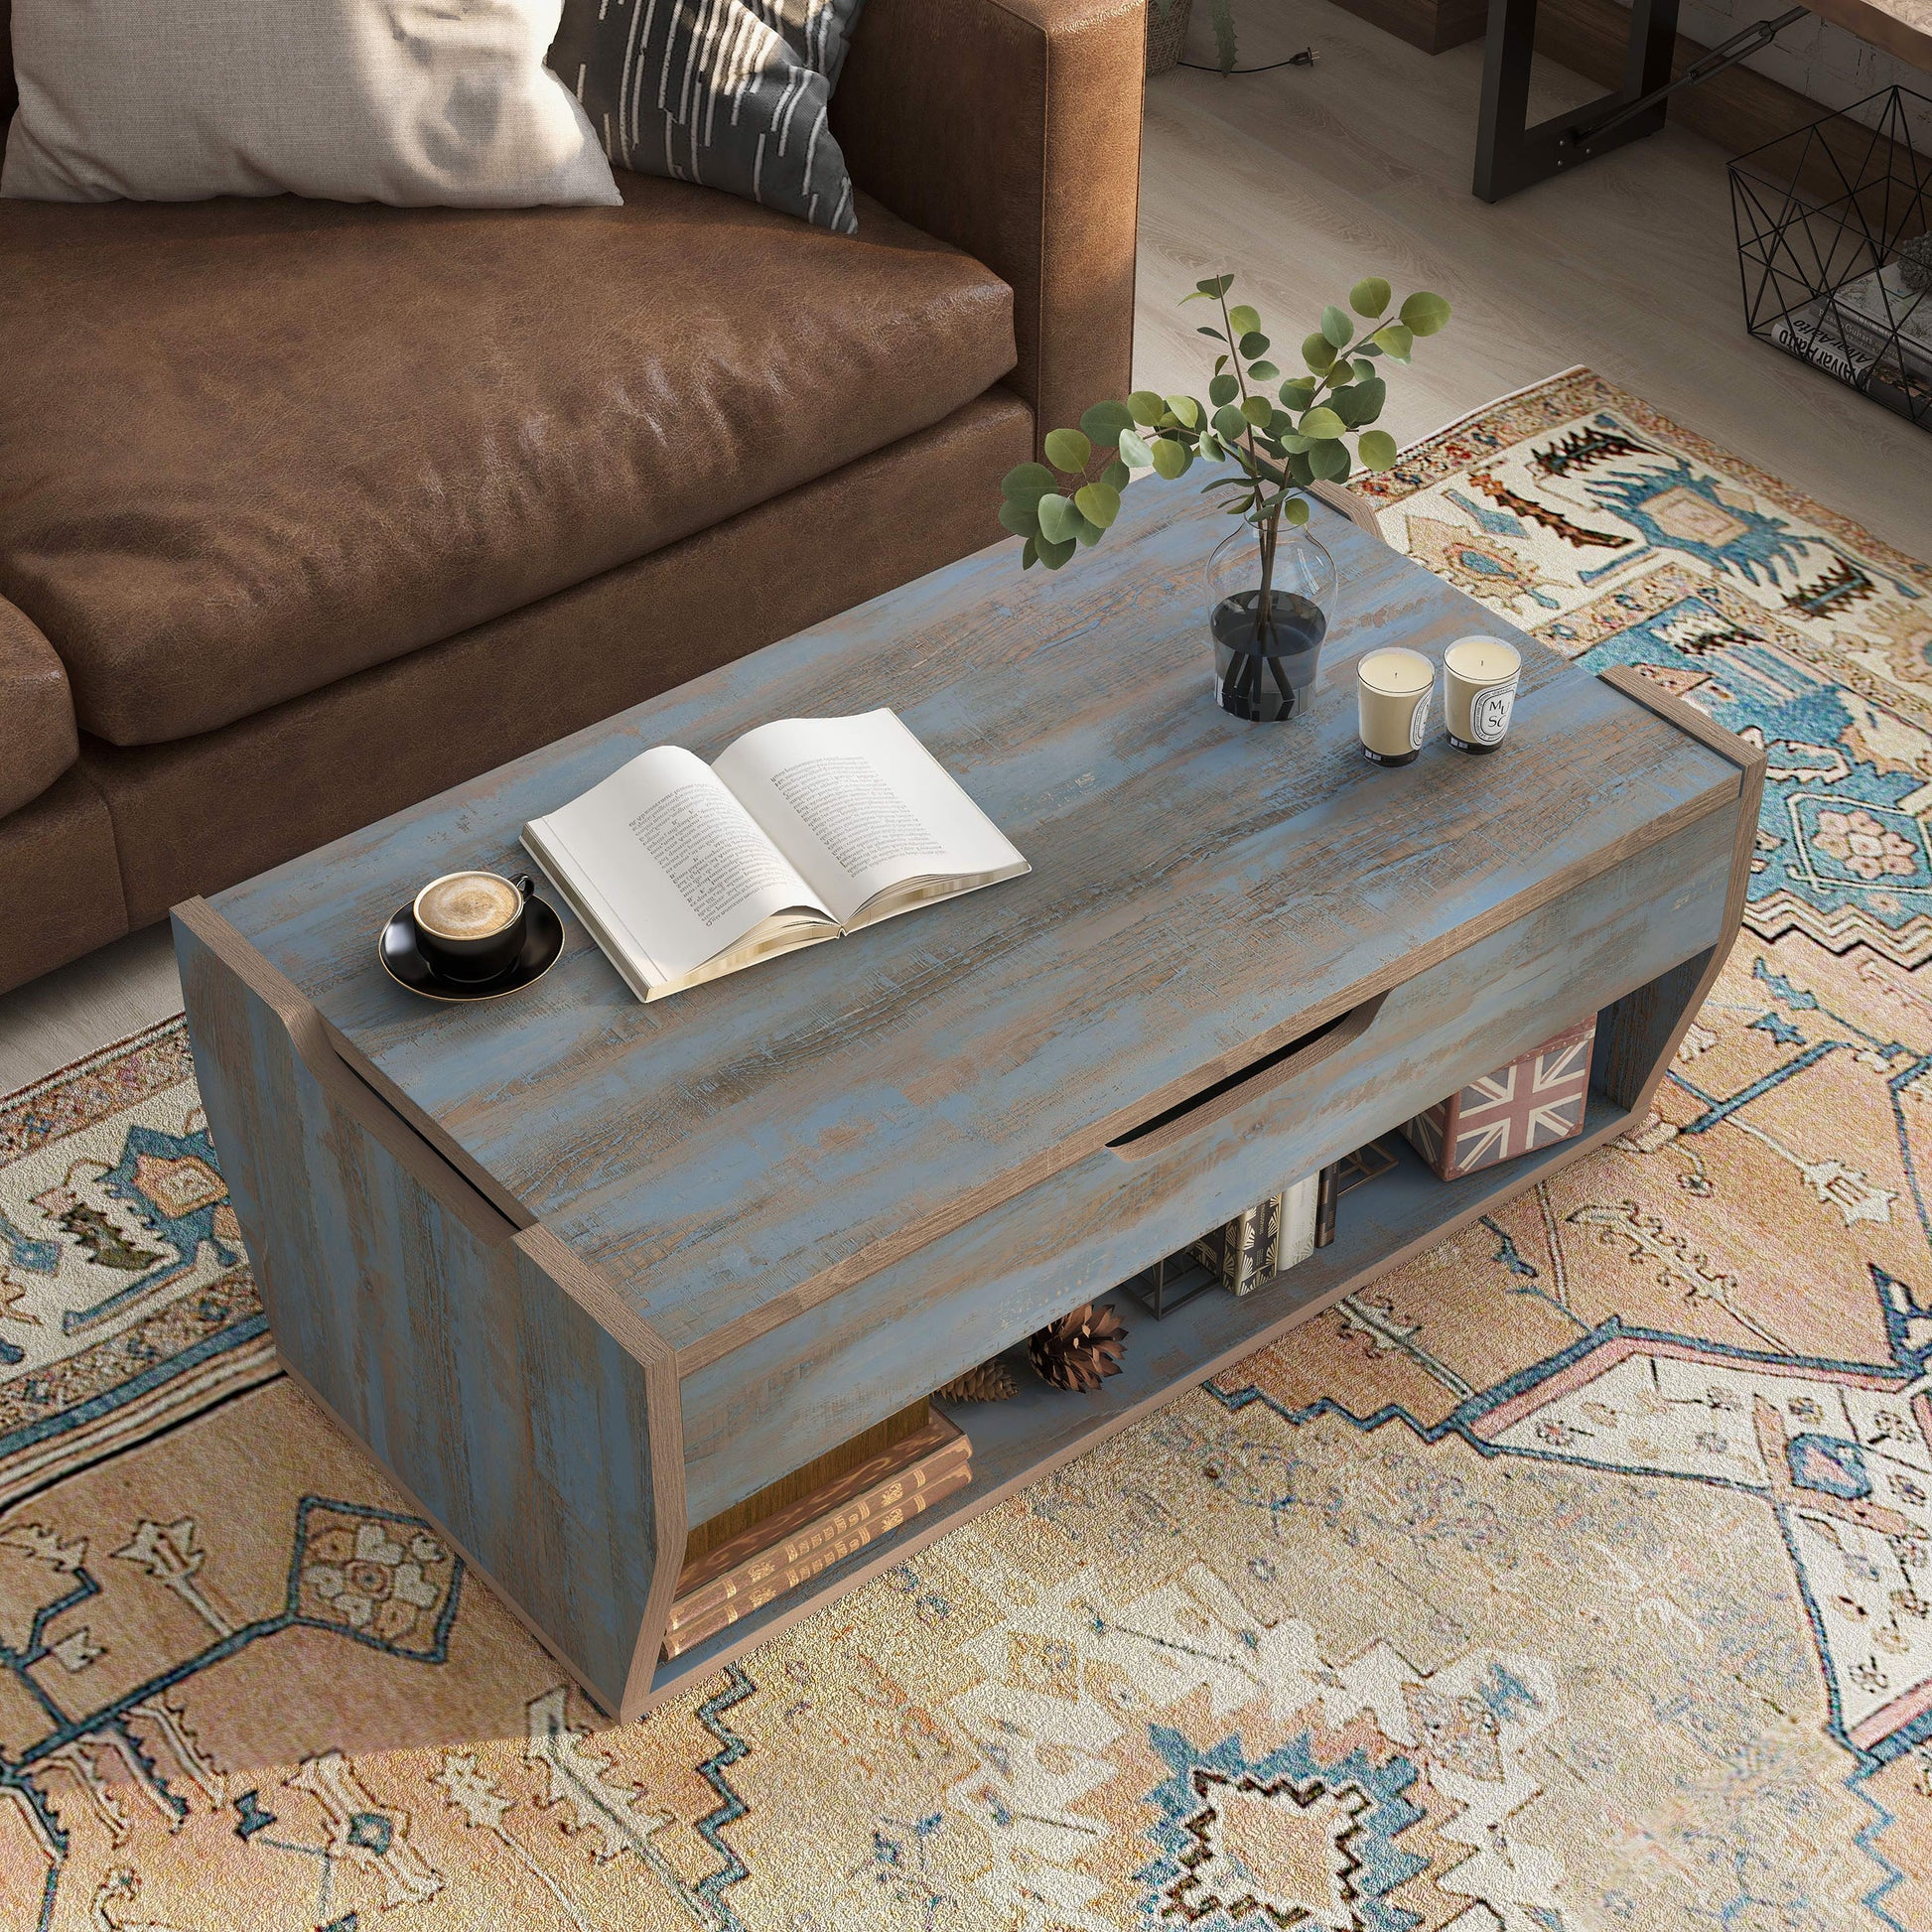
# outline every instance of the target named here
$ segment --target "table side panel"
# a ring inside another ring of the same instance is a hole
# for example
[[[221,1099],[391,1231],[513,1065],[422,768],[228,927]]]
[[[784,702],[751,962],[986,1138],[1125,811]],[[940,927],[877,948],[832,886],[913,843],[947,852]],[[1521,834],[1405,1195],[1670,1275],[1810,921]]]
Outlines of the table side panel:
[[[316,1002],[376,1085],[516,1218],[539,1218],[682,1348],[807,1287],[824,1294],[1106,1141],[1124,1110],[1154,1110],[1291,1037],[1364,977],[1456,943],[1736,788],[1735,768],[1323,509],[1347,602],[1311,718],[1281,731],[1242,726],[1206,704],[1196,569],[1220,527],[1210,509],[1173,514],[1128,511],[1103,552],[1052,580],[1019,579],[1010,548],[982,554],[241,889],[219,901]],[[435,1012],[385,983],[367,955],[373,931],[422,877],[466,863],[515,867],[517,826],[583,789],[642,745],[676,739],[709,756],[765,718],[892,703],[1035,862],[1033,876],[643,1009],[579,930],[548,979],[512,1004]],[[1368,767],[1354,743],[1353,655],[1392,639],[1434,647],[1470,628],[1506,631],[1525,651],[1524,691],[1503,753],[1470,760],[1439,744],[1398,772]]]
[[[1308,1173],[1720,941],[1734,846],[1734,803],[1396,986],[1362,1034],[1257,1098],[1214,1112],[1204,1128],[1163,1140],[1158,1154],[1137,1160],[1103,1148],[917,1251],[721,1356],[685,1351],[682,1396],[689,1510],[695,1520],[725,1507],[751,1484],[793,1466],[1147,1265],[1301,1174]]]
[[[176,937],[196,1064],[214,1142],[280,1354],[294,1373],[378,1458],[453,1545],[491,1582],[597,1701],[616,1714],[646,1687],[685,1539],[677,1461],[675,1368],[661,1343],[639,1361],[542,1262],[543,1237],[519,1236],[336,1060],[313,1011],[199,901],[177,910]]]

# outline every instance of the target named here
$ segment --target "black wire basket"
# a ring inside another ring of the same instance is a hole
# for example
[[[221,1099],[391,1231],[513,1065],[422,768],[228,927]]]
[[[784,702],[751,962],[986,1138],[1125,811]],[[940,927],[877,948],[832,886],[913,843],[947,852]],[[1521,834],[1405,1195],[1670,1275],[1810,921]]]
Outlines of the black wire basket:
[[[1932,99],[1895,85],[1733,160],[1728,171],[1747,324],[1752,335],[1815,366],[1925,428],[1932,425],[1932,162],[1913,152],[1909,117],[1914,107],[1932,115]]]

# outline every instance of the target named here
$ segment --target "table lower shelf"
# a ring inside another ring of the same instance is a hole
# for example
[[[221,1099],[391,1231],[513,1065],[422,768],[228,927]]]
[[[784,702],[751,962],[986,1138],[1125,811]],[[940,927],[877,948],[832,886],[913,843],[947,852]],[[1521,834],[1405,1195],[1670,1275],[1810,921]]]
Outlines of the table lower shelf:
[[[962,1405],[944,1410],[972,1439],[974,1478],[966,1487],[821,1574],[811,1585],[765,1604],[706,1642],[657,1667],[650,1697],[653,1703],[691,1684],[922,1547],[970,1517],[1317,1313],[1353,1290],[1612,1138],[1632,1122],[1628,1110],[1598,1092],[1591,1092],[1581,1137],[1448,1183],[1439,1179],[1398,1135],[1385,1140],[1396,1166],[1345,1196],[1334,1240],[1267,1287],[1239,1299],[1216,1290],[1193,1296],[1159,1321],[1127,1291],[1110,1295],[1132,1331],[1122,1371],[1087,1398],[1050,1388],[1022,1367],[1019,1394],[1004,1403]]]

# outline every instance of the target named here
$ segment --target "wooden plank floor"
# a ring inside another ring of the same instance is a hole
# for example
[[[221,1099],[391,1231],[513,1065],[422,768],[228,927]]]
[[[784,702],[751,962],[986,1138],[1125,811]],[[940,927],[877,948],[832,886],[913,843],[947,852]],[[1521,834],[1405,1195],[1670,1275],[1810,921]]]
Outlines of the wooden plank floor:
[[[1401,441],[1416,437],[1501,393],[1582,361],[1631,388],[1693,428],[1921,557],[1932,557],[1932,437],[1745,335],[1723,152],[1674,129],[1491,207],[1469,195],[1481,51],[1476,43],[1431,58],[1323,0],[1237,0],[1243,63],[1262,64],[1312,44],[1318,65],[1233,78],[1179,69],[1149,86],[1143,177],[1137,381],[1163,389],[1205,389],[1191,312],[1174,306],[1199,276],[1229,269],[1290,345],[1358,273],[1377,270],[1403,286],[1434,286],[1457,307],[1451,332],[1432,342],[1393,399],[1386,424]],[[0,999],[0,1093],[181,1007],[166,930],[161,926]],[[1541,63],[1535,112],[1553,111],[1597,91],[1564,70]],[[1187,58],[1208,61],[1212,42],[1197,21]]]
[[[1261,64],[1312,45],[1317,66],[1231,78],[1181,69],[1149,86],[1142,190],[1137,378],[1148,386],[1204,393],[1196,309],[1173,306],[1200,276],[1230,270],[1288,352],[1361,272],[1381,272],[1399,287],[1433,286],[1456,307],[1450,332],[1428,342],[1393,393],[1385,426],[1407,442],[1497,395],[1584,362],[1715,441],[1920,557],[1932,556],[1932,436],[1745,334],[1724,153],[1705,140],[1672,129],[1490,207],[1470,196],[1482,46],[1475,42],[1432,58],[1323,0],[1235,0],[1242,64]],[[1532,117],[1591,98],[1599,89],[1542,62]],[[1211,38],[1196,18],[1186,58],[1210,61]]]

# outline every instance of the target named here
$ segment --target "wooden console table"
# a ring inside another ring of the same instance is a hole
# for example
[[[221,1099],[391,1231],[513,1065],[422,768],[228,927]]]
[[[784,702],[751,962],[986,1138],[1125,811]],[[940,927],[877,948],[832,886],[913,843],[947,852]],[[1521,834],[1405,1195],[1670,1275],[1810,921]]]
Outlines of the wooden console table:
[[[1463,758],[1437,738],[1411,767],[1373,767],[1355,746],[1353,657],[1387,641],[1439,651],[1459,633],[1509,628],[1334,512],[1316,518],[1339,563],[1344,607],[1310,718],[1284,729],[1242,726],[1210,704],[1199,566],[1226,523],[1199,499],[1140,491],[1103,549],[1056,576],[1019,575],[1015,544],[980,555],[176,915],[191,1032],[211,1127],[284,1362],[447,1532],[600,1705],[626,1718],[1624,1128],[1641,1111],[1738,925],[1763,757],[1629,674],[1595,680],[1531,642],[1511,736],[1494,757]],[[757,722],[892,704],[1034,861],[1033,876],[643,1008],[573,921],[562,962],[525,996],[467,1008],[416,1002],[377,970],[374,934],[424,878],[462,866],[518,867],[517,833],[646,745],[671,739],[709,757]],[[968,1490],[668,1665],[658,1650],[688,1531],[1245,1207],[1593,1012],[1601,1018],[1585,1138],[1448,1185],[1409,1159],[1362,1193],[1333,1245],[1255,1296],[1200,1295],[1159,1325],[1130,1303],[1127,1370],[1089,1400],[1035,1385],[1013,1402],[958,1412],[975,1445]]]

